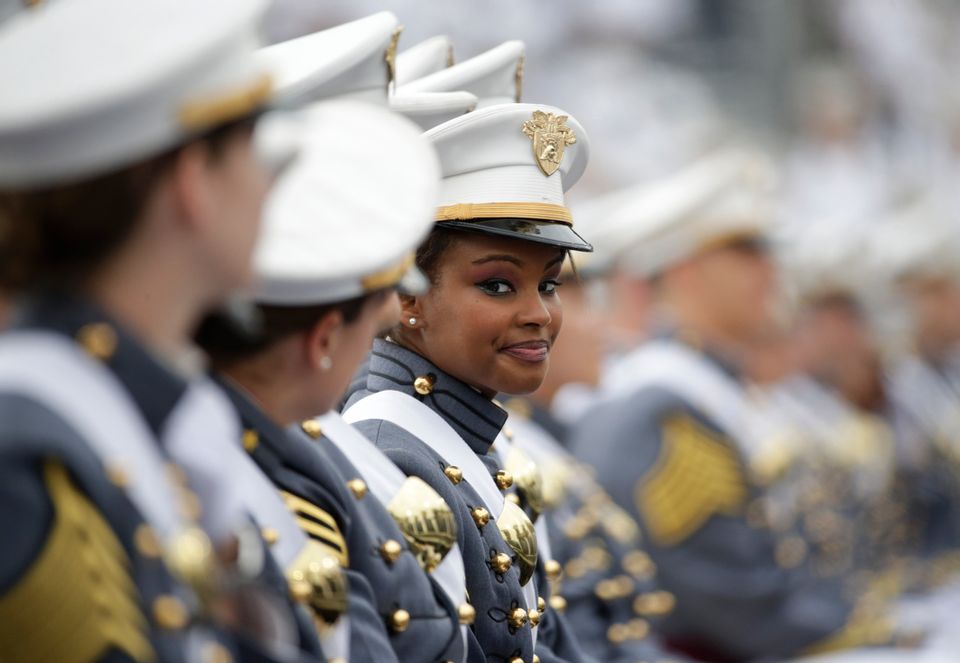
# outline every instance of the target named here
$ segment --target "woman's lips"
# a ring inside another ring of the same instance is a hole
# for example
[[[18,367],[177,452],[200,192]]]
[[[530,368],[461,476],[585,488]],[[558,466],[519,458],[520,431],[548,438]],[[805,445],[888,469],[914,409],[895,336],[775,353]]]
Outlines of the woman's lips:
[[[535,363],[542,362],[547,358],[549,351],[549,345],[545,340],[520,343],[504,347],[500,351],[512,357],[523,361]]]

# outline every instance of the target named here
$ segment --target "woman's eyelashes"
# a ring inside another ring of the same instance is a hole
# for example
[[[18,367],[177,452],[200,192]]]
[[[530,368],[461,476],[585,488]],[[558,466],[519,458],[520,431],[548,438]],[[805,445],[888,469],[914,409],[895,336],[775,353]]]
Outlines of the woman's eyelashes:
[[[516,289],[514,285],[506,279],[497,278],[495,279],[490,279],[476,283],[476,287],[485,293],[492,296],[502,296],[515,293]],[[562,284],[561,282],[555,279],[547,279],[540,282],[538,286],[539,292],[546,295],[554,295]]]

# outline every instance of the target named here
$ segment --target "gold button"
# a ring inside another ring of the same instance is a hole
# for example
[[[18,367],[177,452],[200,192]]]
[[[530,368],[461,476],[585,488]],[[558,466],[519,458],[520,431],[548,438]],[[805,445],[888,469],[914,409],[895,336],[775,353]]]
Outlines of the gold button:
[[[154,620],[160,628],[168,630],[178,630],[184,628],[188,622],[188,613],[186,607],[180,599],[170,595],[162,595],[155,599],[152,606]]]
[[[459,606],[458,611],[459,622],[463,625],[470,625],[474,623],[476,616],[476,611],[474,607],[468,603],[464,603]]]
[[[313,594],[313,588],[309,582],[301,577],[296,579],[291,579],[288,584],[290,595],[296,602],[305,603],[311,599]]]
[[[610,642],[616,644],[621,644],[625,642],[629,639],[629,630],[626,624],[615,623],[610,626],[607,631],[607,637]]]
[[[675,597],[670,592],[664,591],[655,591],[637,596],[633,605],[634,611],[638,614],[644,616],[659,616],[667,614],[673,610],[675,603]]]
[[[429,376],[418,376],[414,382],[414,388],[417,394],[424,396],[429,395],[434,390],[434,380]]]
[[[510,659],[509,658],[509,663],[524,663],[523,659],[520,657],[514,657]]]
[[[108,465],[105,469],[106,474],[109,481],[116,486],[120,488],[126,488],[130,483],[130,478],[128,473],[122,466],[114,464],[115,465]]]
[[[539,611],[536,609],[532,609],[528,611],[528,619],[532,627],[535,627],[539,624],[541,616]]]
[[[461,469],[456,466],[450,465],[444,469],[444,473],[451,482],[455,485],[460,484],[463,478],[463,473]]]
[[[540,659],[538,655],[534,654],[532,659],[532,663],[540,663]]]
[[[353,494],[356,499],[361,499],[367,494],[367,487],[364,481],[358,478],[354,478],[347,482],[347,486]]]
[[[279,533],[275,529],[267,527],[261,528],[261,535],[264,541],[270,546],[271,546],[277,543],[279,539]]]
[[[646,553],[642,551],[633,551],[624,556],[622,563],[624,569],[636,578],[642,580],[646,580],[652,578],[656,570],[654,563]]]
[[[544,570],[548,580],[555,581],[559,579],[562,572],[562,568],[559,562],[555,560],[547,560],[544,565]]]
[[[179,492],[178,499],[181,513],[186,519],[196,521],[202,513],[202,506],[199,497],[193,492],[187,489],[184,489]]]
[[[512,567],[512,560],[509,555],[502,553],[497,553],[491,562],[491,566],[495,572],[502,574],[506,573]]]
[[[559,612],[564,612],[567,606],[567,602],[565,598],[559,595],[552,595],[549,600],[550,608]]]
[[[310,437],[315,440],[320,439],[323,434],[320,424],[316,420],[310,419],[302,422],[301,427],[304,432]]]
[[[185,471],[179,466],[174,463],[167,463],[165,467],[169,480],[181,487],[187,485],[187,477]]]
[[[247,429],[243,431],[242,440],[243,447],[248,453],[253,451],[259,446],[259,436],[256,430],[251,429]]]
[[[408,628],[411,618],[409,612],[403,609],[397,609],[390,617],[390,626],[393,631],[397,633],[402,633]]]
[[[511,627],[515,629],[520,629],[526,624],[528,617],[526,610],[518,607],[510,611],[508,621]]]
[[[511,428],[505,426],[502,430],[502,432],[504,436],[508,441],[512,441],[514,437],[514,434]]]
[[[496,484],[500,490],[505,490],[509,488],[513,485],[513,478],[511,474],[504,470],[498,470],[494,478]]]
[[[510,493],[505,496],[505,500],[517,506],[520,506],[520,500],[519,496],[515,493]]]
[[[380,548],[380,553],[384,560],[390,563],[395,562],[400,556],[403,550],[401,544],[395,540],[391,539],[383,543]]]
[[[163,552],[162,545],[156,532],[152,527],[146,524],[141,524],[136,529],[134,536],[135,545],[138,551],[145,557],[154,559],[162,557]]]
[[[80,328],[76,334],[76,339],[87,354],[96,359],[103,361],[110,359],[116,351],[118,341],[116,332],[111,326],[105,323],[91,323]]]
[[[490,513],[484,507],[477,507],[471,510],[471,514],[478,527],[482,528],[490,521]]]
[[[546,609],[546,602],[542,596],[538,596],[537,601],[537,608],[540,613],[543,613]]]
[[[213,642],[205,644],[202,655],[202,660],[206,663],[232,663],[233,658],[228,649],[219,643]]]

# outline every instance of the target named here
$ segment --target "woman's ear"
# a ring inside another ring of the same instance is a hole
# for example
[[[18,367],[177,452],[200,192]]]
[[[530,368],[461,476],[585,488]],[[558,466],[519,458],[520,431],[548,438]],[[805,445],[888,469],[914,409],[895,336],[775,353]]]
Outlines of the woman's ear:
[[[313,369],[324,372],[329,371],[332,366],[336,353],[342,342],[345,325],[342,313],[338,310],[334,310],[327,313],[308,330],[305,338],[304,353],[307,364]]]
[[[402,312],[400,326],[404,329],[413,330],[422,329],[425,324],[422,314],[422,303],[421,298],[409,295],[400,295],[401,311]]]

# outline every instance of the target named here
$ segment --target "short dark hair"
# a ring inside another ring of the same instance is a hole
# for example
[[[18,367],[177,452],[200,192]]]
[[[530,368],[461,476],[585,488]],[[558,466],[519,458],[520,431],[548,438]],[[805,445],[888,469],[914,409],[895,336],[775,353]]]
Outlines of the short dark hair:
[[[47,287],[68,288],[86,279],[131,236],[144,207],[156,185],[175,162],[178,154],[186,145],[182,145],[122,169],[68,184],[24,190],[0,190],[0,287],[14,291]],[[242,130],[250,130],[255,118],[247,117],[213,129],[187,143],[203,141],[215,159],[220,158],[231,140]]]
[[[254,330],[245,329],[226,314],[220,313],[210,314],[202,321],[194,335],[194,340],[208,356],[214,368],[219,370],[256,356],[285,338],[308,330],[327,315],[338,310],[347,324],[351,324],[359,318],[368,303],[386,296],[390,290],[379,290],[350,300],[315,306],[298,306],[256,305],[257,318]]]

